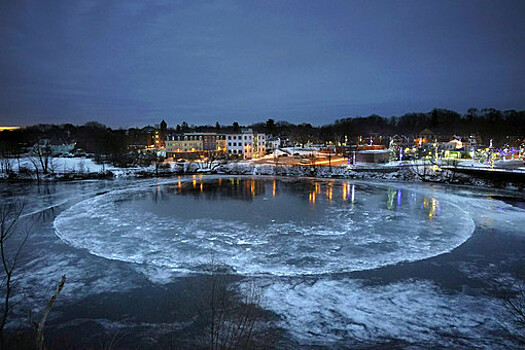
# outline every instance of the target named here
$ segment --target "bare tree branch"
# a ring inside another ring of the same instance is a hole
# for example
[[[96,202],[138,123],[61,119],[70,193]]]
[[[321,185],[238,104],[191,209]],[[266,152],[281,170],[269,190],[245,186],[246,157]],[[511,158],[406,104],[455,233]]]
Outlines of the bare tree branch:
[[[23,204],[4,203],[0,205],[0,258],[2,265],[2,281],[1,285],[3,294],[3,301],[2,310],[0,318],[0,344],[3,348],[5,344],[5,336],[4,331],[6,323],[12,307],[10,298],[12,293],[13,273],[16,267],[19,255],[27,240],[29,233],[28,229],[21,243],[19,243],[12,257],[9,257],[6,247],[7,243],[11,240],[15,231],[25,205]]]
[[[44,308],[43,314],[41,320],[37,324],[35,321],[34,325],[36,329],[36,344],[38,350],[45,350],[44,341],[44,329],[46,320],[49,313],[53,305],[64,286],[66,281],[66,277],[67,276],[63,275],[57,289],[54,294],[50,299],[47,304],[45,310]]]

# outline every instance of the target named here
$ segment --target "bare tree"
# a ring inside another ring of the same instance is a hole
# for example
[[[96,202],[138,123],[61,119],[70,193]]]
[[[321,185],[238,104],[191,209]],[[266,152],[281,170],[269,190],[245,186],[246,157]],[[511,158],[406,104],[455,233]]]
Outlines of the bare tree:
[[[233,292],[228,289],[224,275],[221,271],[221,265],[217,263],[214,254],[210,258],[210,262],[206,270],[208,277],[210,290],[209,301],[209,308],[204,312],[207,317],[209,324],[208,330],[209,336],[209,348],[213,350],[224,349],[241,349],[250,347],[252,340],[253,332],[258,316],[256,307],[260,301],[260,294],[254,285],[250,285],[239,305],[233,301]]]
[[[236,279],[228,274],[228,270],[224,265],[220,264],[212,253],[208,262],[204,268],[206,274],[204,281],[188,290],[188,295],[184,298],[185,302],[183,307],[187,308],[185,317],[190,321],[184,332],[183,340],[178,348],[207,348],[211,350],[228,349],[251,349],[255,347],[255,330],[263,314],[258,306],[260,299],[260,290],[252,283],[247,283],[247,288],[241,292],[233,289],[231,283]],[[199,293],[195,294],[194,288],[198,288]]]
[[[24,206],[23,204],[3,203],[0,206],[0,257],[2,265],[2,278],[0,288],[3,295],[3,302],[0,310],[0,345],[5,346],[5,335],[4,330],[12,307],[11,302],[11,298],[13,290],[13,274],[17,266],[19,255],[27,240],[29,233],[29,229],[26,229],[20,240],[15,241],[15,234],[19,228],[19,222]]]
[[[36,346],[37,350],[45,350],[44,341],[44,329],[48,314],[50,311],[54,303],[64,286],[66,281],[66,277],[67,276],[63,275],[57,289],[53,295],[48,302],[43,312],[40,322],[34,322],[34,326],[36,331]]]
[[[13,170],[13,159],[19,155],[19,148],[9,142],[0,142],[0,172],[7,174],[11,173]],[[19,162],[18,164],[19,168],[20,166]]]
[[[2,294],[2,304],[0,308],[0,349],[6,348],[7,340],[5,329],[9,316],[13,309],[13,304],[11,300],[13,295],[13,289],[15,280],[14,276],[20,254],[27,241],[30,231],[31,225],[27,225],[20,227],[22,215],[25,205],[24,203],[2,203],[0,206],[0,257],[2,265],[0,290]],[[43,333],[47,316],[64,285],[66,280],[63,275],[61,281],[56,291],[52,297],[48,302],[43,312],[40,322],[33,322],[36,332],[36,348],[39,350],[45,350]]]
[[[308,156],[308,163],[310,167],[314,168],[316,167],[317,159],[317,155],[313,152],[311,152]]]
[[[219,159],[220,152],[215,151],[204,151],[201,156],[196,156],[190,157],[191,161],[190,165],[193,164],[195,165],[197,170],[206,171],[212,172],[220,166],[226,163],[226,160]]]
[[[0,156],[0,172],[3,173],[8,174],[12,172],[12,164],[11,160],[8,155],[2,154]]]
[[[121,332],[120,333],[118,329],[117,330],[113,332],[110,336],[108,336],[104,339],[99,339],[99,348],[102,350],[110,350],[115,349],[115,348],[118,344],[126,335],[126,334]]]
[[[47,174],[53,167],[52,150],[50,141],[46,139],[42,139],[37,142],[32,146],[30,150],[30,154],[32,159],[32,162],[36,169],[37,165],[43,174]]]
[[[274,172],[275,175],[278,175],[280,172],[280,166],[279,168],[280,159],[275,150],[273,154]]]
[[[310,174],[311,176],[315,176],[317,173],[318,167],[319,167],[317,163],[318,159],[318,156],[314,153],[316,152],[311,152],[308,156],[308,165],[310,170]]]
[[[504,297],[506,306],[517,327],[520,332],[521,341],[525,343],[525,281],[517,279],[511,287],[509,287]]]
[[[421,180],[424,181],[429,181],[429,176],[431,163],[428,162],[424,159],[422,159],[420,163],[418,160],[413,160],[411,165],[410,166],[411,171]]]
[[[201,161],[202,166],[203,164],[203,169],[208,169],[213,172],[216,168],[225,163],[225,160],[220,160],[219,157],[220,154],[216,151],[205,151],[203,155],[204,156],[202,160]]]
[[[40,185],[40,181],[41,177],[39,163],[36,157],[29,157],[29,159],[34,168],[35,174],[37,180],[37,184]]]

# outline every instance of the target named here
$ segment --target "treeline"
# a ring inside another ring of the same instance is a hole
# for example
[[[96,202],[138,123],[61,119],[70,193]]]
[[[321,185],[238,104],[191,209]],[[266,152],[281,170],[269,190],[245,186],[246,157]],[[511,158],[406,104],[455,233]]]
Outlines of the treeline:
[[[35,144],[45,139],[49,145],[70,145],[69,151],[79,150],[93,154],[110,160],[127,152],[129,139],[128,134],[126,130],[113,130],[99,123],[94,122],[90,122],[80,126],[75,126],[71,124],[57,125],[53,125],[41,124],[7,132],[0,132],[0,155],[5,156],[7,152],[12,155],[19,155],[25,153]]]
[[[263,132],[299,143],[351,142],[355,142],[359,136],[366,137],[373,134],[381,135],[386,140],[395,134],[415,138],[424,130],[429,129],[437,135],[459,135],[464,136],[475,135],[485,143],[492,138],[496,144],[508,142],[506,136],[512,136],[512,140],[525,137],[525,111],[486,109],[469,109],[464,115],[454,111],[442,109],[435,109],[427,113],[410,113],[397,117],[384,117],[377,115],[339,119],[333,123],[321,126],[313,126],[309,123],[297,124],[269,119],[265,122],[242,126],[236,122],[227,126],[221,126],[218,122],[214,125],[189,126],[186,122],[168,129],[168,133],[185,132],[216,132],[220,133],[237,132],[243,127],[251,127],[254,131]],[[96,122],[90,122],[79,127],[71,124],[57,125],[37,125],[11,131],[0,132],[0,156],[20,155],[37,142],[44,139],[53,145],[65,144],[72,145],[73,151],[80,150],[86,153],[92,153],[95,157],[111,161],[121,159],[131,151],[143,148],[151,142],[151,130],[135,128],[127,129],[113,129]]]
[[[430,130],[437,135],[444,135],[475,136],[487,143],[491,138],[496,143],[504,143],[508,140],[506,136],[525,138],[525,111],[508,110],[502,111],[492,108],[480,109],[472,108],[461,114],[451,110],[441,109],[435,109],[426,113],[407,113],[401,116],[385,117],[374,114],[367,117],[354,117],[339,119],[333,123],[320,126],[314,126],[309,123],[296,124],[270,119],[264,122],[241,126],[236,122],[228,126],[221,126],[217,121],[216,125],[189,126],[186,122],[176,126],[172,131],[179,132],[238,132],[243,127],[249,127],[256,131],[288,139],[293,142],[304,143],[311,142],[316,143],[353,141],[354,143],[359,136],[366,137],[373,134],[382,135],[387,141],[389,136],[399,135],[415,138],[426,129]]]
[[[285,122],[276,122],[270,119],[265,123],[253,124],[254,128],[262,128],[269,134],[287,137],[301,143],[309,141],[316,143],[333,142],[343,142],[347,137],[349,142],[355,142],[358,136],[364,137],[374,134],[382,135],[387,140],[389,136],[400,135],[415,138],[427,128],[437,135],[445,135],[476,136],[486,143],[491,138],[497,143],[504,143],[508,140],[507,136],[524,138],[525,134],[525,111],[517,111],[513,110],[501,111],[494,109],[479,109],[471,108],[464,114],[460,114],[454,111],[442,109],[435,109],[427,113],[408,113],[398,117],[384,117],[377,115],[373,115],[366,117],[355,117],[340,119],[331,124],[315,127],[308,123],[296,125]]]

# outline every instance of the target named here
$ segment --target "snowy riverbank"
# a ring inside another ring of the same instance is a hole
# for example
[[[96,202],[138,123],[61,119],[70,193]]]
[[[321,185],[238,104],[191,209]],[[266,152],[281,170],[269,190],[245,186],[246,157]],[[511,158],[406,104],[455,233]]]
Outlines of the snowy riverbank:
[[[361,167],[349,168],[345,166],[328,168],[326,167],[292,166],[257,165],[246,163],[233,163],[222,166],[218,169],[218,173],[237,175],[272,175],[297,177],[343,178],[361,180],[377,180],[392,181],[415,182],[430,182],[473,186],[480,187],[499,188],[522,191],[525,179],[525,174],[515,174],[518,181],[508,181],[494,170],[491,174],[487,168],[487,174],[494,176],[472,176],[461,172],[461,169],[441,169],[429,166],[420,165],[408,166],[374,167]]]
[[[122,168],[104,164],[99,164],[88,158],[53,158],[49,174],[39,174],[39,181],[65,181],[90,179],[131,178],[170,177],[191,174],[206,174],[213,173],[235,175],[272,175],[294,177],[342,178],[362,180],[374,180],[416,182],[430,182],[465,185],[480,187],[499,188],[522,191],[525,183],[525,172],[519,170],[511,171],[504,169],[492,169],[485,167],[473,167],[463,166],[438,168],[430,165],[418,164],[359,165],[355,167],[339,166],[329,167],[323,166],[256,164],[249,161],[231,161],[209,168],[203,168],[200,164],[189,162],[184,163],[166,162],[146,167],[138,167]],[[33,165],[27,157],[12,161],[10,173],[0,173],[0,179],[10,181],[36,181],[37,177]]]

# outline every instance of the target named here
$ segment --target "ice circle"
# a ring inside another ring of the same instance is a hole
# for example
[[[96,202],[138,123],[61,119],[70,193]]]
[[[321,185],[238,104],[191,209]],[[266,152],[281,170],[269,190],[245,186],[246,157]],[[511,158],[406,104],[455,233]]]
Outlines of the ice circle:
[[[415,189],[390,185],[337,180],[284,179],[229,177],[194,177],[160,185],[140,187],[114,191],[85,200],[62,212],[54,221],[57,236],[74,247],[84,249],[97,256],[173,272],[202,272],[212,252],[216,260],[238,273],[251,275],[256,274],[291,275],[337,273],[375,268],[404,261],[415,261],[449,251],[464,242],[473,232],[474,224],[470,216],[455,204],[435,198],[432,191],[423,187]]]

